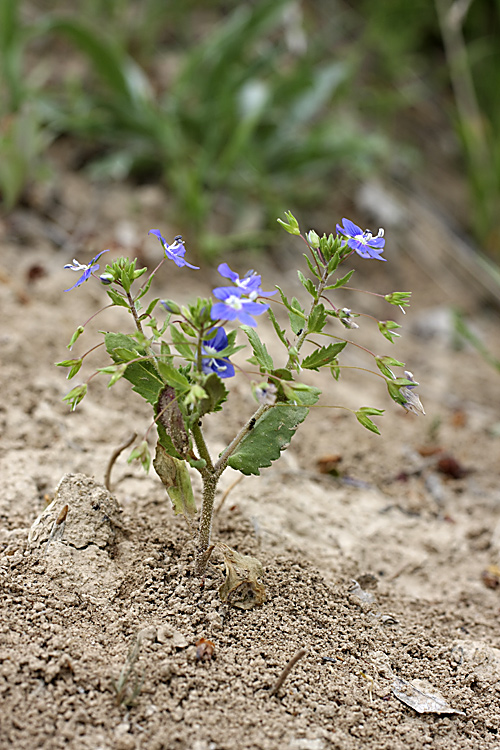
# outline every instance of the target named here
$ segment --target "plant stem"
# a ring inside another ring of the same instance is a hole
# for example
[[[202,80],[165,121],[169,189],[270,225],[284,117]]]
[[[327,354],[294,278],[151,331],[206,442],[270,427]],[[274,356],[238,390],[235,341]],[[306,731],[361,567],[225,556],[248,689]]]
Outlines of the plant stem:
[[[213,471],[203,474],[203,495],[197,542],[195,564],[195,571],[197,576],[201,577],[204,575],[208,561],[212,524],[214,500],[218,478]]]
[[[131,292],[126,292],[127,298],[129,304],[129,308],[134,318],[135,323],[138,331],[143,335],[143,330],[137,311],[135,307],[134,301],[130,293]]]

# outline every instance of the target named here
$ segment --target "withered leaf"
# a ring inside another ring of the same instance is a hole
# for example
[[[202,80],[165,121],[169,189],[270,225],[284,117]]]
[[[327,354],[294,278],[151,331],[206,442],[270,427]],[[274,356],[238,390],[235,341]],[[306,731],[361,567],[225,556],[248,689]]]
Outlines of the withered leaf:
[[[197,510],[192,488],[190,477],[186,462],[169,455],[159,442],[156,447],[156,453],[153,465],[162,482],[165,486],[168,494],[172,502],[175,514],[182,514],[186,517],[189,518],[195,515]]]
[[[219,589],[220,600],[240,609],[250,609],[263,603],[265,599],[265,588],[260,579],[263,574],[263,567],[257,558],[240,554],[226,545],[218,542],[217,547],[223,553],[226,570],[226,579]]]

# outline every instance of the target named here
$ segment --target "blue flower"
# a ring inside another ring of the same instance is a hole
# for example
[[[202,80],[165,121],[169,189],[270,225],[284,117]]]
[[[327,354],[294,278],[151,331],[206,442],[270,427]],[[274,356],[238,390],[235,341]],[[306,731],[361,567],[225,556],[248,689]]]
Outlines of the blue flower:
[[[343,227],[338,224],[336,225],[337,233],[347,239],[347,245],[359,255],[364,258],[371,258],[386,261],[387,259],[380,257],[385,244],[384,233],[383,229],[379,229],[378,235],[375,237],[367,230],[364,231],[348,219],[342,218]]]
[[[64,290],[65,292],[70,291],[84,283],[91,276],[94,271],[98,270],[100,266],[96,261],[100,258],[100,256],[110,250],[104,250],[97,254],[88,265],[81,264],[75,259],[73,259],[73,263],[64,265],[64,268],[79,272],[83,271],[82,276],[78,280],[71,288]]]
[[[218,272],[225,278],[229,278],[242,292],[243,296],[248,296],[251,300],[255,300],[259,296],[270,296],[277,293],[276,291],[270,292],[263,292],[260,287],[261,281],[261,276],[252,270],[249,270],[241,280],[237,273],[231,270],[227,263],[223,263],[218,266]]]
[[[206,374],[215,373],[221,378],[228,378],[235,375],[235,369],[227,357],[218,357],[218,354],[228,346],[228,341],[226,333],[222,327],[215,327],[209,330],[209,333],[216,331],[212,338],[202,341],[202,371]]]
[[[192,269],[199,270],[199,267],[195,267],[183,259],[186,251],[181,235],[175,237],[173,243],[169,245],[158,230],[154,229],[148,232],[148,234],[153,234],[158,238],[163,247],[165,254],[168,259],[173,260],[178,267],[182,267],[186,266]]]
[[[211,311],[211,319],[216,320],[220,319],[227,320],[238,320],[242,323],[256,328],[256,321],[250,316],[263,314],[269,307],[269,305],[258,303],[251,300],[242,299],[244,292],[239,288],[234,288],[220,287],[213,290],[213,295],[222,301],[213,305]]]

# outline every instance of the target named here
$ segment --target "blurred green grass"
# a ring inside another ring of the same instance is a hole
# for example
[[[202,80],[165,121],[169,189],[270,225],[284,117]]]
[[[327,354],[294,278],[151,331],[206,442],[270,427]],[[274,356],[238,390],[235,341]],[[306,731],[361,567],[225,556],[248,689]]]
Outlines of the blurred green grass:
[[[30,183],[44,178],[49,162],[47,147],[60,136],[72,138],[92,179],[162,181],[173,202],[177,222],[203,237],[202,251],[209,253],[263,234],[283,209],[328,205],[328,184],[335,189],[405,159],[405,142],[395,145],[386,120],[419,100],[423,92],[409,83],[419,75],[427,77],[437,94],[443,94],[461,141],[471,191],[472,220],[478,239],[493,248],[500,246],[498,199],[500,194],[500,103],[496,95],[500,82],[498,33],[500,3],[473,3],[452,26],[449,1],[361,0],[348,5],[340,2],[279,0],[242,3],[190,0],[82,0],[70,9],[60,0],[2,0],[0,7],[0,190],[4,210],[13,209]],[[478,108],[472,112],[463,103],[454,81],[467,71]],[[458,37],[463,43],[456,73]]]

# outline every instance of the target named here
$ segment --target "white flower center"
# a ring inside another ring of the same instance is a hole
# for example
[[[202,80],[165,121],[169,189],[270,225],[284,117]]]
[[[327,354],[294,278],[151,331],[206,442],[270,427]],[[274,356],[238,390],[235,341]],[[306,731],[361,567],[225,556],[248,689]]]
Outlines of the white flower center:
[[[226,300],[226,305],[237,311],[239,311],[243,309],[243,302],[240,298],[235,295],[230,295]]]

